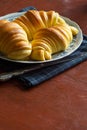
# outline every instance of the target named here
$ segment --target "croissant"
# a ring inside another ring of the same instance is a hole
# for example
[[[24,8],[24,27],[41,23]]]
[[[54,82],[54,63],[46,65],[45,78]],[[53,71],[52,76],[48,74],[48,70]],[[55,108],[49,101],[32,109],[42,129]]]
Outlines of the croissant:
[[[60,25],[62,24],[57,24],[59,25],[48,28],[38,30],[37,33],[35,33],[34,37],[31,43],[32,44],[32,48],[31,59],[38,60],[48,60],[52,58],[52,54],[62,51],[67,49],[73,38],[72,32],[70,27],[66,24]]]
[[[27,35],[25,32],[17,23],[8,21],[6,20],[0,20],[0,52],[1,52],[9,58],[12,59],[25,59],[25,56],[26,58],[29,54],[30,56],[31,50],[31,45],[28,40]]]
[[[61,18],[57,12],[53,11],[47,11],[49,12],[44,11],[30,10],[28,11],[23,15],[15,19],[14,22],[18,23],[26,32],[28,36],[28,39],[31,40],[32,40],[35,33],[39,30],[43,28],[47,28],[51,27],[55,25],[59,22],[60,23],[65,23],[65,21]]]
[[[79,32],[78,31],[75,27],[68,25],[65,21],[57,12],[53,11],[47,11],[49,12],[43,11],[31,10],[29,11],[28,11],[23,15],[10,22],[11,21],[4,20],[0,20],[0,52],[1,52],[9,58],[11,59],[20,60],[30,60],[28,59],[37,60],[48,60],[52,58],[52,54],[62,51],[68,48],[73,38],[73,35],[75,35]]]

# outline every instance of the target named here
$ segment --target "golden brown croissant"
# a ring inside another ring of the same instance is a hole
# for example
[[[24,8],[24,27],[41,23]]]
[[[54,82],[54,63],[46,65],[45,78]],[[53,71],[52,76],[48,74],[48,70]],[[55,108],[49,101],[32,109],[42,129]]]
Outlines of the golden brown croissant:
[[[30,54],[31,59],[36,60],[47,60],[51,59],[52,54],[53,54],[60,51],[65,50],[69,45],[73,38],[73,35],[76,35],[78,32],[79,31],[75,28],[66,24],[65,20],[61,17],[60,16],[57,12],[53,11],[47,11],[49,12],[44,11],[40,11],[32,10],[25,13],[25,14],[18,18],[14,20],[17,23],[25,30],[28,36],[28,39],[31,40],[32,47],[32,51],[31,56]]]
[[[69,45],[71,42],[73,38],[73,35],[75,35],[79,32],[78,31],[75,27],[71,26],[68,25],[65,21],[58,13],[54,11],[50,11],[46,12],[47,11],[41,11],[32,10],[28,11],[23,15],[17,18],[13,21],[11,22],[3,20],[0,21],[0,46],[0,51],[5,54],[8,58],[15,59],[25,60],[30,58],[34,60],[47,60],[51,59],[52,54],[53,54],[66,49]],[[2,38],[3,36],[3,39],[1,39]]]
[[[9,58],[14,59],[24,59],[28,56],[30,55],[31,51],[31,45],[28,40],[27,35],[23,29],[16,23],[7,21],[8,20],[0,20],[0,52],[1,52]]]
[[[61,18],[57,12],[53,11],[47,11],[49,12],[44,11],[30,10],[28,11],[23,15],[15,19],[14,22],[18,23],[26,32],[30,41],[31,40],[33,39],[33,35],[37,32],[37,30],[44,28],[48,28],[53,26],[57,24],[58,22],[61,23],[65,23],[65,21]]]
[[[32,49],[31,58],[35,60],[47,60],[51,59],[52,54],[62,51],[68,48],[69,45],[73,38],[72,32],[70,27],[66,24],[60,25],[62,24],[58,24],[58,25],[48,28],[38,30],[37,33],[35,33],[34,37],[31,43],[32,45]]]

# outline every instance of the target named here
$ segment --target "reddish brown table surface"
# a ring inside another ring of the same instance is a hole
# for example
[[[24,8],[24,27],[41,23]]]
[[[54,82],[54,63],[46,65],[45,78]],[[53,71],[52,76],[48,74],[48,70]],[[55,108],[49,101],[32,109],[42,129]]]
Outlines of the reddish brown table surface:
[[[11,80],[7,82],[3,83],[0,83],[0,130],[87,130],[87,61],[84,62],[53,78],[33,88],[26,91],[25,91],[20,88],[22,84],[15,80]],[[58,12],[62,15],[68,17],[73,20],[79,24],[83,32],[83,33],[87,34],[87,0],[0,0],[0,16],[10,13],[15,12],[25,7],[29,6],[33,6],[37,8],[39,10],[54,10]]]

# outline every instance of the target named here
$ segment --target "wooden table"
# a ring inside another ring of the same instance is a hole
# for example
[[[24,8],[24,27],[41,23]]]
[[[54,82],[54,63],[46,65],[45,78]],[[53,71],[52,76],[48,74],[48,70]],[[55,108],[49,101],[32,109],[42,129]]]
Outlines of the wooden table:
[[[84,62],[53,78],[33,88],[26,91],[20,89],[20,86],[22,86],[22,84],[15,80],[11,80],[7,82],[3,83],[0,83],[0,130],[87,130],[87,61]],[[83,33],[87,34],[87,0],[7,0],[0,0],[0,16],[5,15],[5,14],[15,12],[25,7],[29,6],[33,6],[37,8],[39,10],[54,10],[58,12],[62,15],[68,17],[73,20],[79,24],[83,32]]]

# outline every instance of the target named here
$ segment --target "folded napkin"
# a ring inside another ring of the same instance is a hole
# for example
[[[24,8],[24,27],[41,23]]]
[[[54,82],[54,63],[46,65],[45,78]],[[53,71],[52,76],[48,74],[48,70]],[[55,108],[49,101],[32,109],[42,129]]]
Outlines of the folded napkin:
[[[39,84],[57,75],[58,75],[63,72],[72,67],[73,67],[78,64],[86,60],[87,60],[87,53],[86,55],[87,49],[87,36],[85,35],[83,35],[83,41],[80,47],[74,52],[70,55],[65,58],[64,58],[66,61],[62,63],[61,62],[57,64],[42,68],[42,69],[37,70],[27,73],[21,75],[16,77],[16,79],[22,82],[24,87],[27,88],[38,85]],[[11,71],[16,69],[23,68],[27,66],[30,67],[28,66],[32,67],[34,65],[29,65],[14,63],[7,61],[3,60],[0,60],[0,68],[4,69],[2,70],[6,72],[7,71]],[[21,10],[22,11],[26,11],[30,9],[36,9],[33,7],[28,7]],[[72,59],[74,60],[67,60],[68,59]],[[82,56],[80,58],[80,55],[84,55]],[[74,56],[74,59],[73,58]]]
[[[87,51],[87,36],[85,35],[83,35],[83,41],[81,45],[75,52],[70,55],[66,57],[66,61],[68,59],[72,59],[73,57],[77,57],[73,60],[68,61],[61,63],[59,63],[55,65],[43,68],[43,69],[38,70],[25,74],[22,75],[18,77],[18,80],[22,81],[24,85],[25,83],[26,87],[29,87],[37,85],[43,82],[44,81],[45,81],[65,71],[66,70],[71,68],[72,67],[73,67],[78,64],[86,60],[87,60],[87,54],[83,54],[86,53]],[[82,54],[84,55],[82,56],[77,58],[78,55],[81,55]]]

